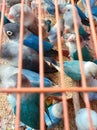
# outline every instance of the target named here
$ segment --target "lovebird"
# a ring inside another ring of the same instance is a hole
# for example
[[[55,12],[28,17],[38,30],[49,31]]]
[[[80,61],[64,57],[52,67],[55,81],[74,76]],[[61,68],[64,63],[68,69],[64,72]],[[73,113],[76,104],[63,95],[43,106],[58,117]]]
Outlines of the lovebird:
[[[29,31],[30,31],[34,34],[38,36],[39,36],[39,26],[38,19],[32,11],[30,7],[28,5],[24,4],[24,23],[25,27],[27,27]],[[20,22],[21,6],[21,3],[17,4],[16,4],[11,7],[9,11],[8,18],[13,21],[17,23],[18,22]],[[42,27],[42,32],[44,40],[46,37],[47,39],[48,33],[45,29],[46,28]]]
[[[64,71],[66,75],[70,77],[74,80],[78,81],[81,80],[81,74],[80,70],[79,61],[78,60],[74,60],[72,61],[65,61],[64,64]],[[91,77],[95,79],[96,77],[97,79],[97,65],[94,63],[90,61],[83,61],[84,71],[86,78],[87,79],[91,78]]]
[[[20,24],[18,23],[9,23],[8,25],[7,23],[4,27],[4,33],[6,34],[10,41],[19,42],[20,30]],[[30,32],[25,26],[24,28],[24,42],[23,40],[24,45],[33,49],[38,52],[39,52],[39,37]],[[44,56],[54,56],[58,55],[58,52],[52,48],[54,47],[53,44],[50,43],[44,40],[43,43]]]
[[[72,59],[74,60],[78,60],[79,59],[78,54],[77,45],[76,41],[76,37],[75,33],[67,33],[62,37],[64,37],[66,46],[67,46],[69,50],[69,54]],[[83,37],[80,37],[81,46],[82,56],[84,61],[94,61],[94,55],[93,57],[94,52],[93,54],[94,49],[93,51],[92,47],[91,49],[89,45],[91,44],[87,41],[85,41],[81,38]]]
[[[39,129],[40,125],[40,95],[37,93],[22,93],[21,96],[21,100],[20,107],[21,105],[20,114],[20,121],[27,125],[28,126],[35,129]],[[5,89],[12,87],[10,88],[16,88],[17,84],[17,80],[18,68],[11,66],[7,64],[5,65],[0,65],[0,81],[2,88],[6,88]],[[31,71],[24,69],[22,69],[22,85],[21,87],[29,88],[33,87],[37,87],[37,90],[40,85],[40,76],[39,74],[34,72],[35,71]],[[8,100],[11,106],[14,113],[16,114],[16,94],[11,93],[9,94],[8,95]],[[44,86],[47,87],[51,87],[53,83],[49,79],[44,77]],[[48,93],[46,94],[44,95],[47,96],[50,94]]]
[[[56,42],[57,44],[57,26],[58,28],[57,24],[56,22],[56,24],[52,26],[49,32],[49,34],[48,38],[51,44],[52,42],[53,46]],[[61,18],[59,19],[60,23],[59,21],[60,25],[60,32],[61,36],[63,36],[64,28],[64,20]]]
[[[28,47],[24,45],[23,44],[22,52],[23,50],[23,55],[22,62],[23,62],[22,66],[23,68],[37,72],[39,72],[39,65],[40,67],[39,59],[39,55],[35,50],[31,49]],[[7,60],[11,66],[12,65],[18,67],[18,63],[19,49],[19,42],[15,41],[17,42],[13,41],[10,41],[10,42],[2,44],[2,48],[1,53],[2,58]],[[57,72],[57,71],[52,65],[51,66],[52,62],[56,62],[51,58],[45,57],[43,61],[44,65],[44,73],[50,73]],[[45,61],[47,61],[51,64],[49,64]]]
[[[93,87],[97,86],[97,64],[94,63],[89,61],[85,62],[87,61],[83,61],[84,71],[86,78],[86,80],[87,86],[92,87]],[[76,81],[81,81],[81,74],[80,70],[79,61],[74,61],[76,60],[72,61],[68,61],[64,62],[64,70],[65,74],[71,78]],[[90,101],[95,100],[97,100],[97,92],[88,92],[89,99]],[[84,98],[82,94],[81,92],[82,99],[83,98]]]
[[[61,102],[57,102],[59,103],[56,103],[52,105],[49,107],[48,108],[48,112],[45,112],[45,121],[48,128],[52,128],[56,125],[62,120],[63,116],[63,103]]]
[[[12,23],[11,22],[5,15],[4,17],[4,25],[8,23]],[[1,21],[2,12],[0,10],[0,19]]]
[[[85,80],[87,81],[87,86],[92,87],[96,87],[97,85],[97,79],[95,79],[92,77],[89,78]],[[97,100],[97,92],[88,92],[89,101]],[[81,95],[84,101],[84,98],[81,92]]]
[[[86,108],[81,108],[77,113],[75,118],[75,122],[77,127],[77,130],[90,130],[90,125],[88,117],[88,113]],[[97,128],[97,114],[94,110],[90,110],[91,119],[92,119],[93,130],[96,130]]]
[[[67,4],[64,8],[63,18],[64,20],[64,26],[67,33],[69,32],[70,33],[75,33],[74,27],[73,14],[72,9],[73,5],[71,4]],[[90,33],[89,35],[84,29],[82,25],[81,19],[75,6],[74,8],[76,13],[77,25],[78,25],[79,35],[85,40],[89,40]]]
[[[21,0],[6,0],[6,3],[7,7],[10,7],[16,4],[21,3]]]

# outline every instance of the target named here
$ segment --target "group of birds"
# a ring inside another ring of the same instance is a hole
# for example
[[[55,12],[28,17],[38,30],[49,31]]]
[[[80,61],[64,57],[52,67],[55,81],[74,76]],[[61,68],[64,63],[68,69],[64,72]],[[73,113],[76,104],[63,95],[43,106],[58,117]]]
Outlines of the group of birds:
[[[97,85],[97,62],[93,54],[94,51],[90,44],[90,35],[84,28],[84,26],[90,27],[88,18],[85,15],[77,5],[77,4],[73,7],[73,5],[65,1],[61,5],[59,0],[58,3],[58,9],[60,17],[59,21],[60,25],[60,31],[61,37],[63,37],[65,42],[64,43],[68,48],[70,58],[71,60],[63,62],[64,69],[64,73],[71,78],[76,81],[81,81],[80,63],[79,62],[75,31],[74,27],[73,12],[73,8],[75,12],[80,40],[83,59],[83,63],[87,84],[88,86],[93,87]],[[12,88],[17,87],[17,77],[19,69],[18,68],[18,58],[19,54],[20,34],[21,0],[6,0],[6,4],[9,8],[8,17],[4,16],[4,25],[3,29],[4,33],[9,39],[7,43],[3,43],[1,53],[2,58],[8,61],[8,64],[0,65],[0,76],[1,86],[4,88]],[[39,59],[39,28],[38,19],[33,12],[33,8],[37,8],[37,5],[32,8],[25,4],[24,5],[24,28],[23,35],[24,35],[22,51],[23,55],[22,62],[22,87],[39,87],[40,85],[39,64],[40,66]],[[56,22],[55,25],[51,26],[51,20],[45,21],[46,25],[42,26],[43,44],[43,53],[44,73],[54,73],[59,71],[59,66],[58,62],[53,58],[58,56],[58,51],[54,49],[55,44],[57,44],[57,29],[58,27]],[[36,129],[40,129],[40,95],[37,93],[33,93],[29,94],[21,94],[20,113],[20,121],[32,128]],[[63,109],[62,102],[52,105],[49,107],[45,107],[45,121],[48,128],[54,127],[63,117],[62,113]],[[75,119],[78,130],[89,130],[89,123],[83,124],[87,121],[88,123],[87,111],[85,108],[80,110],[77,114]],[[44,10],[48,12],[53,17],[55,17],[55,3],[51,0],[44,0],[43,6]],[[8,100],[12,107],[13,112],[16,113],[16,95],[12,93],[8,95]],[[93,122],[93,127],[97,129],[97,114],[91,109],[91,114]],[[49,79],[44,76],[44,87],[53,87],[53,82]],[[97,92],[89,92],[89,101],[97,100]],[[47,93],[44,97],[51,96],[61,96],[61,93]],[[0,12],[0,17],[2,16],[2,12]],[[33,0],[31,5],[33,7]]]

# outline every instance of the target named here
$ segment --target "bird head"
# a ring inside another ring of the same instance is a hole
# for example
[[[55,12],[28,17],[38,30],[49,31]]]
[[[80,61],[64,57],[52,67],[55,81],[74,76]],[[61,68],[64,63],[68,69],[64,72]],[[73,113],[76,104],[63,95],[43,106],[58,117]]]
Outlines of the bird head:
[[[86,62],[85,66],[85,70],[86,78],[94,77],[92,78],[97,79],[97,65],[94,63],[89,61],[87,62]]]
[[[14,22],[20,22],[20,17],[21,17],[21,3],[16,4],[11,7],[9,11],[8,17],[11,21],[14,21]],[[29,22],[31,20],[31,14],[32,14],[32,11],[31,8],[25,4],[24,4],[24,26],[26,21],[27,22],[28,21]],[[29,18],[30,18],[30,19]],[[29,19],[29,20],[28,20]]]
[[[4,30],[5,36],[6,34],[9,39],[10,40],[14,40],[18,41],[19,40],[20,32],[20,24],[18,23],[7,23],[9,24],[5,24],[4,27],[3,32]],[[25,26],[24,28],[24,38],[25,36],[25,35],[29,34],[29,32],[27,28]]]
[[[76,114],[75,120],[77,128],[79,129],[77,130],[89,130],[90,126],[89,120],[88,117],[88,112],[86,108],[81,108]],[[90,110],[90,114],[92,121],[93,130],[96,130],[97,128],[97,114],[94,110]]]
[[[72,14],[72,10],[73,6],[72,4],[66,4],[62,10],[63,14],[65,15]],[[76,10],[75,6],[74,9]]]

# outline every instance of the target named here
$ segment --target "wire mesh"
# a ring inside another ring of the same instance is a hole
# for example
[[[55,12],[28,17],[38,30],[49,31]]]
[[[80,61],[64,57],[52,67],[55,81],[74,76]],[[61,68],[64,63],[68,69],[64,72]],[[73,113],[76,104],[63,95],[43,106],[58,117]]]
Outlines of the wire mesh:
[[[74,26],[76,37],[78,54],[79,58],[81,75],[82,81],[82,87],[79,86],[79,84],[74,84],[74,86],[69,88],[65,87],[66,86],[64,82],[64,69],[63,64],[64,60],[63,59],[62,44],[60,30],[59,25],[60,27],[59,19],[58,2],[58,0],[56,0],[54,1],[55,7],[55,19],[57,23],[57,39],[58,55],[60,70],[59,75],[60,81],[60,85],[52,86],[52,88],[45,88],[44,83],[44,79],[43,81],[44,76],[44,72],[43,57],[44,53],[43,52],[43,46],[42,41],[43,43],[42,26],[42,14],[46,19],[46,15],[48,14],[41,12],[43,11],[41,6],[42,0],[35,1],[38,2],[38,9],[39,27],[39,59],[40,65],[39,69],[40,79],[40,87],[38,88],[30,88],[28,87],[26,88],[22,86],[22,53],[23,41],[23,37],[24,27],[23,29],[24,21],[24,0],[21,0],[21,9],[20,28],[20,40],[19,49],[18,66],[19,70],[18,77],[17,87],[12,89],[12,88],[5,89],[1,88],[0,89],[0,93],[7,93],[7,94],[11,93],[15,93],[17,96],[17,100],[16,107],[17,105],[16,114],[16,118],[15,129],[17,130],[21,129],[19,128],[20,124],[20,110],[21,94],[24,93],[40,93],[40,130],[44,130],[46,129],[45,125],[44,116],[45,106],[44,101],[45,99],[44,94],[46,93],[57,92],[61,92],[62,94],[61,101],[62,99],[63,105],[63,114],[64,126],[64,130],[70,130],[70,118],[68,114],[69,113],[68,104],[68,100],[66,96],[66,92],[72,92],[70,93],[77,92],[75,93],[83,92],[84,95],[85,105],[87,109],[88,113],[88,117],[90,126],[90,130],[93,130],[92,121],[91,117],[90,112],[91,107],[88,95],[89,92],[97,92],[97,86],[91,88],[87,86],[86,79],[84,71],[83,60],[82,55],[81,46],[77,23],[76,14],[73,7],[73,14]],[[94,50],[96,54],[96,58],[97,56],[97,47],[96,42],[97,44],[97,37],[94,22],[91,11],[90,4],[88,0],[86,0],[87,9],[88,9],[89,18],[91,33],[91,37],[93,38]],[[4,0],[2,0],[2,11],[1,9],[2,14],[1,18],[0,35],[0,51],[1,53],[2,45],[3,29],[4,21],[5,9],[6,1]],[[71,3],[74,7],[74,0],[71,0]],[[62,2],[65,0],[61,1]],[[76,110],[76,105],[75,108]]]

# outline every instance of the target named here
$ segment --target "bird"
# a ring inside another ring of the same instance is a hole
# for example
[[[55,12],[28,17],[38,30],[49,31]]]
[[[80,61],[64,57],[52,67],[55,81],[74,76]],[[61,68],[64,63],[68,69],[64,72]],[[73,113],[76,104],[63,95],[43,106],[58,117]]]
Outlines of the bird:
[[[88,117],[89,119],[88,114],[87,108],[80,108],[82,109],[78,110],[77,114],[76,112],[75,122],[78,130],[89,130],[90,129],[90,125],[89,121]],[[97,114],[94,110],[90,110],[90,114],[92,121],[93,129],[96,130],[97,128]]]
[[[68,4],[64,7],[63,12],[64,12],[63,15],[64,22],[65,32],[68,33],[75,33],[74,27],[73,14],[72,10],[73,6],[72,4]],[[77,22],[79,34],[84,40],[89,40],[89,38],[90,34],[86,32],[82,25],[81,19],[75,6],[74,7],[74,8],[76,15]]]
[[[39,25],[38,27],[39,24],[38,19],[32,11],[30,7],[28,5],[24,4],[24,23],[25,27],[27,27],[29,31],[30,31],[34,34],[38,36],[39,36]],[[21,7],[21,3],[17,4],[16,4],[11,7],[9,11],[8,18],[12,21],[17,22],[15,23],[20,22]],[[46,28],[42,27],[42,31],[43,39],[47,38],[48,34],[48,32],[44,29]]]
[[[25,46],[24,44],[22,50],[23,51],[22,55],[23,53],[22,63],[23,61],[22,67],[26,69],[33,70],[31,71],[39,72],[39,68],[40,64],[39,59],[39,55],[35,50],[31,49],[30,48]],[[19,49],[19,43],[17,42],[12,41],[12,42],[3,43],[2,45],[1,56],[1,57],[9,62],[9,64],[14,66],[18,67],[18,63]],[[54,62],[55,62],[52,58],[48,57],[44,57],[43,61],[44,67],[44,73],[50,73],[57,72],[57,70],[51,65],[53,61]],[[49,65],[48,63],[49,61]]]
[[[13,0],[15,1],[11,0],[6,0],[6,6],[9,7],[10,7],[16,4],[21,3],[21,0]]]
[[[20,112],[20,121],[27,125],[28,126],[35,129],[39,129],[40,125],[40,97],[39,93],[22,93],[21,95]],[[7,89],[11,88],[12,89],[17,87],[17,76],[19,72],[17,67],[12,66],[8,64],[0,64],[0,80],[2,88]],[[26,69],[22,69],[22,82],[21,89],[22,87],[27,88],[39,88],[40,84],[40,75],[37,73],[33,71],[30,71]],[[12,93],[8,94],[8,97],[7,97],[10,104],[14,113],[16,114],[16,94]],[[47,78],[43,77],[44,85],[46,87],[51,87],[53,85],[52,81]],[[45,95],[45,96],[49,96],[50,94],[48,93],[46,94]]]
[[[92,77],[91,77],[86,80],[87,82],[87,86],[92,88],[97,86],[97,79],[95,79]],[[89,101],[97,100],[97,92],[88,92]],[[80,93],[80,94],[84,101],[84,98],[83,93]]]
[[[85,15],[81,9],[80,9],[76,3],[76,0],[75,2],[75,6],[78,12],[80,17],[83,24],[87,26],[90,26],[89,21],[89,20]],[[48,6],[43,7],[52,15],[55,15],[55,6],[53,1],[51,0],[44,0],[47,5]],[[68,2],[68,3],[64,0],[64,3],[61,3],[61,1],[58,1],[58,5],[59,13],[62,14],[63,14],[64,10],[63,12],[65,5],[66,7],[66,5],[71,3],[71,1]],[[63,1],[62,0],[62,2],[63,2]]]
[[[78,64],[80,64],[78,60],[73,60],[71,61],[66,61],[63,63],[64,67],[64,71],[66,75],[70,77],[74,80],[79,81],[81,80],[81,76],[80,65]],[[84,72],[87,80],[88,78],[93,77],[95,79],[97,76],[97,65],[94,63],[90,61],[83,61]]]
[[[4,17],[4,25],[8,23],[12,23],[11,22],[5,15]],[[1,10],[0,13],[0,19],[1,21],[2,14]]]
[[[52,42],[53,46],[56,42],[57,44],[57,23],[54,23],[56,24],[52,26],[49,32],[49,34],[48,38],[51,44]],[[60,27],[60,32],[61,36],[63,36],[64,28],[64,21],[61,17],[59,21]]]
[[[63,108],[62,104],[63,106],[62,102],[57,102],[59,103],[56,103],[52,105],[50,107],[49,106],[47,110],[49,111],[45,111],[45,121],[48,128],[52,128],[56,125],[62,120],[63,116]]]
[[[67,33],[63,35],[64,40],[65,38],[65,43],[69,50],[69,55],[71,59],[75,60],[79,60],[78,54],[76,37],[75,33]],[[95,53],[92,53],[92,49],[90,47],[90,42],[89,41],[85,41],[84,38],[83,40],[81,36],[80,39],[82,56],[84,61],[94,61],[94,58],[93,54]]]
[[[24,25],[24,37],[23,44],[28,47],[32,49],[33,49],[39,53],[39,37],[30,32]],[[19,42],[20,30],[20,24],[18,23],[10,23],[5,25],[4,26],[4,33],[6,34],[10,41],[16,42],[14,41]],[[58,54],[58,52],[52,48],[54,47],[53,44],[50,43],[44,40],[43,41],[43,48],[44,56],[49,56],[47,57],[53,56],[57,56]]]
[[[47,19],[48,20],[44,20],[42,21],[44,25],[43,25],[46,29],[48,33],[51,29],[51,20]]]

